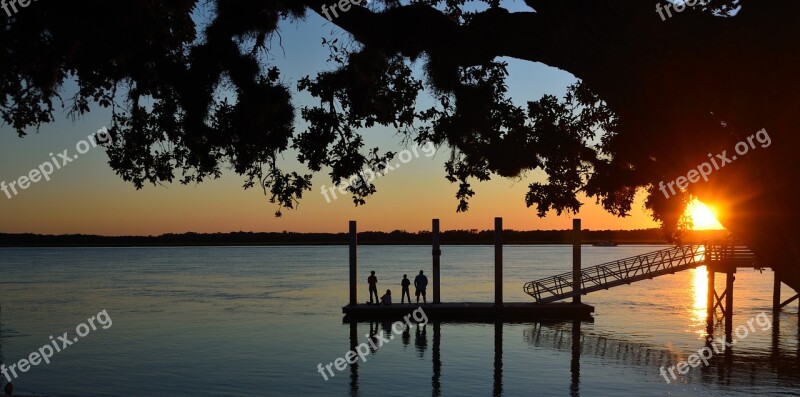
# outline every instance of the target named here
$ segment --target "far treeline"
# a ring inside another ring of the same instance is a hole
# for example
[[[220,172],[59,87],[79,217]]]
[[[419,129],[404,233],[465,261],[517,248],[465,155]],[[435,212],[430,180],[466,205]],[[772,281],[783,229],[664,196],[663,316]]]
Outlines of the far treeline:
[[[51,247],[132,246],[249,246],[272,245],[335,245],[348,244],[348,233],[301,233],[285,232],[253,232],[164,234],[159,236],[119,236],[73,235],[5,234],[0,234],[0,247]],[[618,244],[666,244],[663,233],[660,229],[642,229],[638,230],[583,230],[582,239],[585,244],[611,241]],[[527,231],[505,230],[503,234],[503,244],[572,244],[572,230],[541,230]],[[359,232],[358,237],[359,244],[430,244],[433,236],[430,231],[411,232],[396,230],[391,232]],[[474,230],[451,230],[441,232],[440,237],[441,244],[493,244],[495,233],[491,230]],[[725,238],[725,231],[697,231],[689,233],[684,242],[700,242]]]

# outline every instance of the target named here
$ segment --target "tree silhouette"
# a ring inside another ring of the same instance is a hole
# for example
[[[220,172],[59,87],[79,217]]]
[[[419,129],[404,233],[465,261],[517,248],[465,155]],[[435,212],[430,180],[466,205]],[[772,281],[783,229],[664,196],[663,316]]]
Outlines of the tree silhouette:
[[[0,34],[0,116],[21,135],[51,120],[59,101],[75,115],[87,112],[91,103],[112,109],[112,141],[107,148],[113,170],[140,189],[145,183],[196,182],[220,176],[220,168],[229,165],[247,180],[245,187],[260,186],[278,206],[292,209],[310,187],[310,175],[328,167],[333,182],[356,176],[365,165],[380,171],[393,153],[363,146],[361,131],[375,125],[390,126],[407,139],[450,147],[452,155],[446,163],[447,179],[457,184],[458,211],[467,211],[473,183],[496,177],[518,177],[532,170],[545,170],[547,181],[531,183],[524,200],[541,214],[579,211],[581,193],[595,199],[612,214],[627,215],[637,191],[647,191],[647,206],[673,239],[685,225],[684,208],[692,195],[721,208],[720,221],[796,289],[800,286],[796,200],[799,180],[792,163],[796,144],[799,58],[795,53],[800,36],[794,22],[800,3],[789,0],[713,0],[664,15],[666,4],[639,0],[525,0],[526,10],[511,12],[501,0],[377,0],[338,11],[332,22],[352,36],[353,43],[325,40],[337,69],[301,79],[297,87],[319,99],[320,105],[299,109],[308,127],[297,132],[292,89],[281,82],[280,70],[265,57],[282,21],[301,23],[312,12],[329,16],[333,0],[100,1],[70,2],[41,0],[5,19]],[[580,80],[561,98],[545,96],[518,107],[508,97],[503,57],[539,62],[568,71]],[[762,130],[770,136],[771,145],[751,145],[748,152],[671,196],[660,190],[660,183],[674,181],[725,150],[731,158],[737,143]],[[310,173],[284,172],[278,163],[279,155],[293,148]],[[357,205],[375,192],[374,186],[364,181],[349,188]],[[191,15],[200,6],[214,9],[213,19],[201,25]],[[421,109],[416,100],[423,91],[436,98],[437,106]],[[64,101],[63,85],[76,81],[78,93]],[[412,61],[424,62],[425,78],[412,74]]]

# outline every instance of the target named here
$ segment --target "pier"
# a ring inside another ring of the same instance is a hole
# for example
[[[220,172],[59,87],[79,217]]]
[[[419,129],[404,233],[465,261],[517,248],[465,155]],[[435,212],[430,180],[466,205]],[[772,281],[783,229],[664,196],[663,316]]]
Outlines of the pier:
[[[356,221],[349,221],[349,281],[350,303],[342,308],[345,322],[399,319],[421,306],[429,319],[437,321],[489,322],[499,321],[510,322],[519,322],[552,319],[591,320],[594,307],[580,302],[580,293],[574,297],[572,302],[537,303],[533,302],[505,302],[503,298],[503,226],[502,218],[495,219],[494,238],[495,302],[442,302],[440,290],[441,256],[439,233],[439,219],[432,220],[432,258],[433,268],[431,284],[433,298],[430,303],[421,305],[414,304],[401,304],[383,305],[358,303],[358,242]],[[573,223],[573,271],[580,271],[581,221],[577,218]]]
[[[420,306],[429,318],[438,321],[463,322],[492,322],[496,321],[509,322],[523,322],[531,320],[548,319],[576,319],[591,320],[594,307],[585,304],[563,303],[541,304],[510,302],[499,307],[492,302],[454,302],[456,303],[422,304],[409,304],[375,305],[361,304],[343,307],[343,311],[346,315],[345,321],[364,321],[401,319]]]
[[[581,268],[581,219],[573,219],[573,256],[572,271],[528,282],[523,285],[524,292],[531,296],[535,302],[505,302],[503,298],[503,218],[495,218],[494,240],[495,302],[441,302],[440,286],[442,254],[439,235],[440,225],[438,218],[432,221],[432,302],[422,306],[428,316],[435,320],[481,322],[506,321],[512,322],[554,319],[563,320],[591,320],[594,307],[580,302],[583,295],[704,266],[708,271],[707,326],[710,335],[718,321],[717,312],[721,313],[726,335],[729,339],[733,328],[733,299],[735,274],[738,268],[767,268],[748,247],[730,242],[708,242],[702,245],[681,245],[585,268]],[[403,317],[418,306],[410,304],[377,305],[359,303],[357,291],[358,279],[358,242],[356,221],[350,221],[350,303],[342,308],[346,322],[395,319]],[[779,272],[774,274],[773,313],[778,314],[781,309],[799,298],[798,294],[785,301],[781,301],[781,280]],[[725,275],[724,289],[717,288],[715,281],[717,273]]]

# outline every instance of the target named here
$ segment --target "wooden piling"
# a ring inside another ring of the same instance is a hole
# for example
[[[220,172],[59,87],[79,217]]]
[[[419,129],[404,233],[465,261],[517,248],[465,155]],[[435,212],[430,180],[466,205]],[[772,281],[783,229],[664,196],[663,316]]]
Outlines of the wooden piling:
[[[708,260],[708,253],[706,253],[707,285],[707,331],[710,335],[713,333],[715,314],[715,307],[716,303],[715,298],[715,271],[711,268],[710,263]]]
[[[495,306],[499,307],[503,307],[503,273],[502,269],[503,255],[503,246],[502,239],[503,223],[501,217],[495,217],[495,235],[494,233],[495,240]]]
[[[573,291],[577,293],[573,297],[573,303],[581,303],[581,229],[581,219],[573,219]]]
[[[350,305],[358,305],[357,280],[357,221],[349,221],[349,262],[350,288]]]
[[[777,271],[774,271],[774,275],[773,298],[773,312],[778,313],[781,309],[781,282],[778,275]]]
[[[725,330],[726,338],[729,342],[733,339],[731,337],[733,330],[733,295],[735,275],[733,271],[728,271],[726,279],[726,298],[725,307],[726,305],[725,314]]]
[[[441,303],[440,296],[440,258],[441,254],[440,245],[440,223],[439,219],[432,219],[432,264],[433,268],[432,272],[433,280],[433,303],[437,304]]]

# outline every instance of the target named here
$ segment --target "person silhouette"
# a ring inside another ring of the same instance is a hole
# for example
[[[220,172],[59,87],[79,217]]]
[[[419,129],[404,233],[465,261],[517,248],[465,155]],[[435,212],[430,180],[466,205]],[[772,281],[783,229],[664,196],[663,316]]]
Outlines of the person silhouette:
[[[426,289],[428,282],[428,278],[424,275],[422,270],[420,270],[419,275],[415,277],[414,283],[416,290],[415,295],[416,293],[416,302],[419,303],[419,298],[421,294],[423,298],[423,303],[426,303]]]
[[[385,294],[381,297],[381,299],[380,303],[383,305],[391,305],[392,302],[391,297],[391,291],[388,289],[387,289]]]
[[[377,303],[381,303],[380,302],[377,290],[377,283],[378,281],[375,275],[375,271],[371,271],[371,275],[369,276],[367,280],[369,287],[369,304],[373,304],[373,292],[376,302]]]
[[[410,304],[411,302],[409,288],[409,287],[411,283],[409,279],[407,278],[407,274],[404,274],[401,283],[402,288],[401,295],[401,303],[404,303],[405,297],[408,296],[408,300]]]

